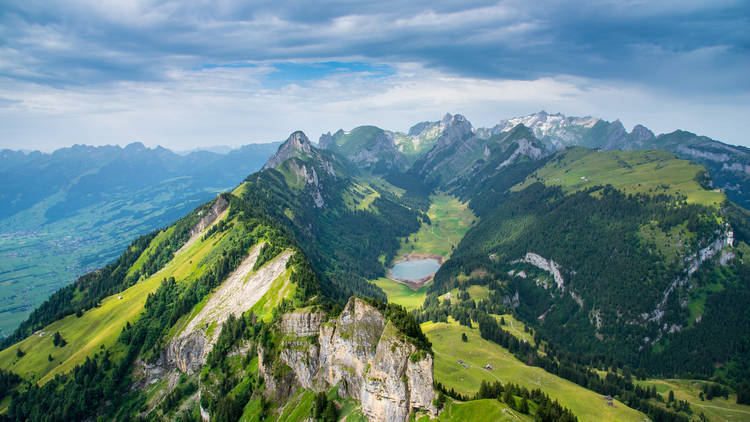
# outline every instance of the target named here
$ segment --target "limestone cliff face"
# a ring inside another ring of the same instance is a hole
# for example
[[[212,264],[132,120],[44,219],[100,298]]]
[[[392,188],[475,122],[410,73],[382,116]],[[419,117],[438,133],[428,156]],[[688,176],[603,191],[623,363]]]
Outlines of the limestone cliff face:
[[[184,373],[193,373],[200,370],[205,360],[208,350],[207,344],[208,342],[207,338],[200,332],[191,332],[169,342],[164,353],[165,360]]]
[[[297,311],[283,315],[281,321],[281,330],[285,333],[293,333],[299,336],[309,336],[318,334],[319,327],[326,318],[326,314],[320,311],[314,312]]]
[[[381,130],[376,136],[373,142],[365,148],[359,150],[349,156],[350,160],[361,167],[373,170],[402,170],[406,168],[406,162],[404,158],[397,149],[394,140],[393,134]]]
[[[285,315],[280,324],[285,337],[279,348],[279,360],[274,368],[263,350],[258,351],[263,364],[259,366],[259,370],[266,380],[269,393],[277,398],[289,394],[289,375],[293,376],[295,385],[317,391],[323,391],[338,384],[340,395],[361,401],[363,413],[372,421],[406,421],[412,411],[420,410],[434,416],[438,413],[432,403],[435,393],[433,387],[433,360],[430,354],[419,350],[373,307],[358,299],[353,298],[347,304],[341,315],[335,321],[323,322],[324,313],[299,311]]]

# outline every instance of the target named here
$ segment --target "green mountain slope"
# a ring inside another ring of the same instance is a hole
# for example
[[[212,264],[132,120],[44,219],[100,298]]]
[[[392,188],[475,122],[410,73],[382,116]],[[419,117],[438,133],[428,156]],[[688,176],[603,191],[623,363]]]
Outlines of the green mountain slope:
[[[168,225],[218,193],[234,186],[251,172],[258,170],[279,144],[249,145],[221,155],[202,151],[179,155],[163,148],[150,149],[136,143],[123,148],[115,146],[92,147],[79,145],[46,154],[37,152],[27,154],[5,150],[0,151],[0,200],[4,204],[0,211],[0,336],[8,336],[39,305],[54,292],[83,274],[106,264],[122,253],[129,243],[142,234]]]
[[[699,365],[698,361],[726,364],[744,361],[747,320],[733,316],[740,310],[745,287],[740,256],[745,241],[734,241],[734,230],[744,230],[747,219],[726,203],[722,193],[705,190],[699,183],[705,170],[662,151],[598,152],[582,149],[568,149],[546,160],[546,164],[504,193],[491,192],[470,202],[481,221],[469,231],[450,259],[436,275],[433,292],[446,292],[460,283],[485,284],[488,277],[500,283],[493,300],[499,305],[509,306],[551,340],[576,353],[620,359],[635,368],[643,367],[655,373],[678,374],[695,371],[709,377],[714,371],[709,364]],[[664,362],[685,351],[686,342],[702,341],[705,324],[694,321],[719,311],[723,288],[710,289],[711,281],[703,273],[717,267],[731,274],[718,283],[738,295],[735,304],[724,303],[724,317],[712,316],[727,323],[722,331],[713,333],[734,352],[717,353],[714,347],[699,348],[692,365],[680,359],[669,365]],[[471,272],[482,269],[483,277],[470,277]]]

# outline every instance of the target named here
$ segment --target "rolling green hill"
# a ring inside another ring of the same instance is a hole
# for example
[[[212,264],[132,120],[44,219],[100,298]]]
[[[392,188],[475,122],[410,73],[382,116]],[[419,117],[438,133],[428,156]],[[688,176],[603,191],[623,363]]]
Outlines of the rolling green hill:
[[[511,191],[519,191],[538,181],[548,186],[561,186],[565,192],[581,191],[594,186],[610,185],[628,194],[656,194],[663,193],[679,197],[684,196],[689,203],[718,207],[726,200],[726,196],[718,190],[708,190],[699,183],[706,169],[685,160],[677,160],[675,156],[669,152],[657,150],[649,151],[607,151],[597,152],[581,147],[577,147],[568,150],[552,159],[547,165],[528,176],[525,181],[511,188]]]
[[[436,380],[464,394],[472,394],[477,391],[482,380],[493,382],[498,380],[504,383],[512,382],[531,389],[540,388],[563,405],[571,409],[581,421],[643,421],[646,416],[617,401],[617,407],[607,406],[602,396],[568,381],[547,373],[543,369],[525,365],[503,348],[480,337],[477,329],[460,326],[457,322],[441,323],[423,323],[422,328],[432,343],[436,354],[435,366]],[[463,332],[469,337],[467,343],[460,340]],[[488,370],[484,368],[488,363],[494,369]],[[459,363],[459,359],[466,367]]]

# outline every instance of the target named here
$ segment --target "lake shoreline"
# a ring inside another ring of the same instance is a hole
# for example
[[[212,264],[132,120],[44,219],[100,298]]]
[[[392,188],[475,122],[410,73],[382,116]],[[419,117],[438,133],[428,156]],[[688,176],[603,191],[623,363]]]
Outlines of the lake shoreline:
[[[416,292],[418,290],[428,283],[433,280],[435,272],[421,279],[411,280],[400,279],[393,276],[393,272],[390,267],[387,272],[387,278],[407,286]],[[392,267],[400,263],[428,259],[433,259],[437,261],[439,265],[442,265],[444,261],[444,257],[440,255],[417,252],[412,252],[405,255],[393,262]]]

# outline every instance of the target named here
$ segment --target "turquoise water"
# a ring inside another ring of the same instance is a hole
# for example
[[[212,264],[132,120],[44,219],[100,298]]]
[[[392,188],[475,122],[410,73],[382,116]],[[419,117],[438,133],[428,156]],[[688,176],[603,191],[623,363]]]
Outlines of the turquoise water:
[[[438,260],[431,258],[424,259],[400,262],[394,265],[391,270],[391,277],[401,280],[416,281],[424,278],[435,273],[440,266]]]

